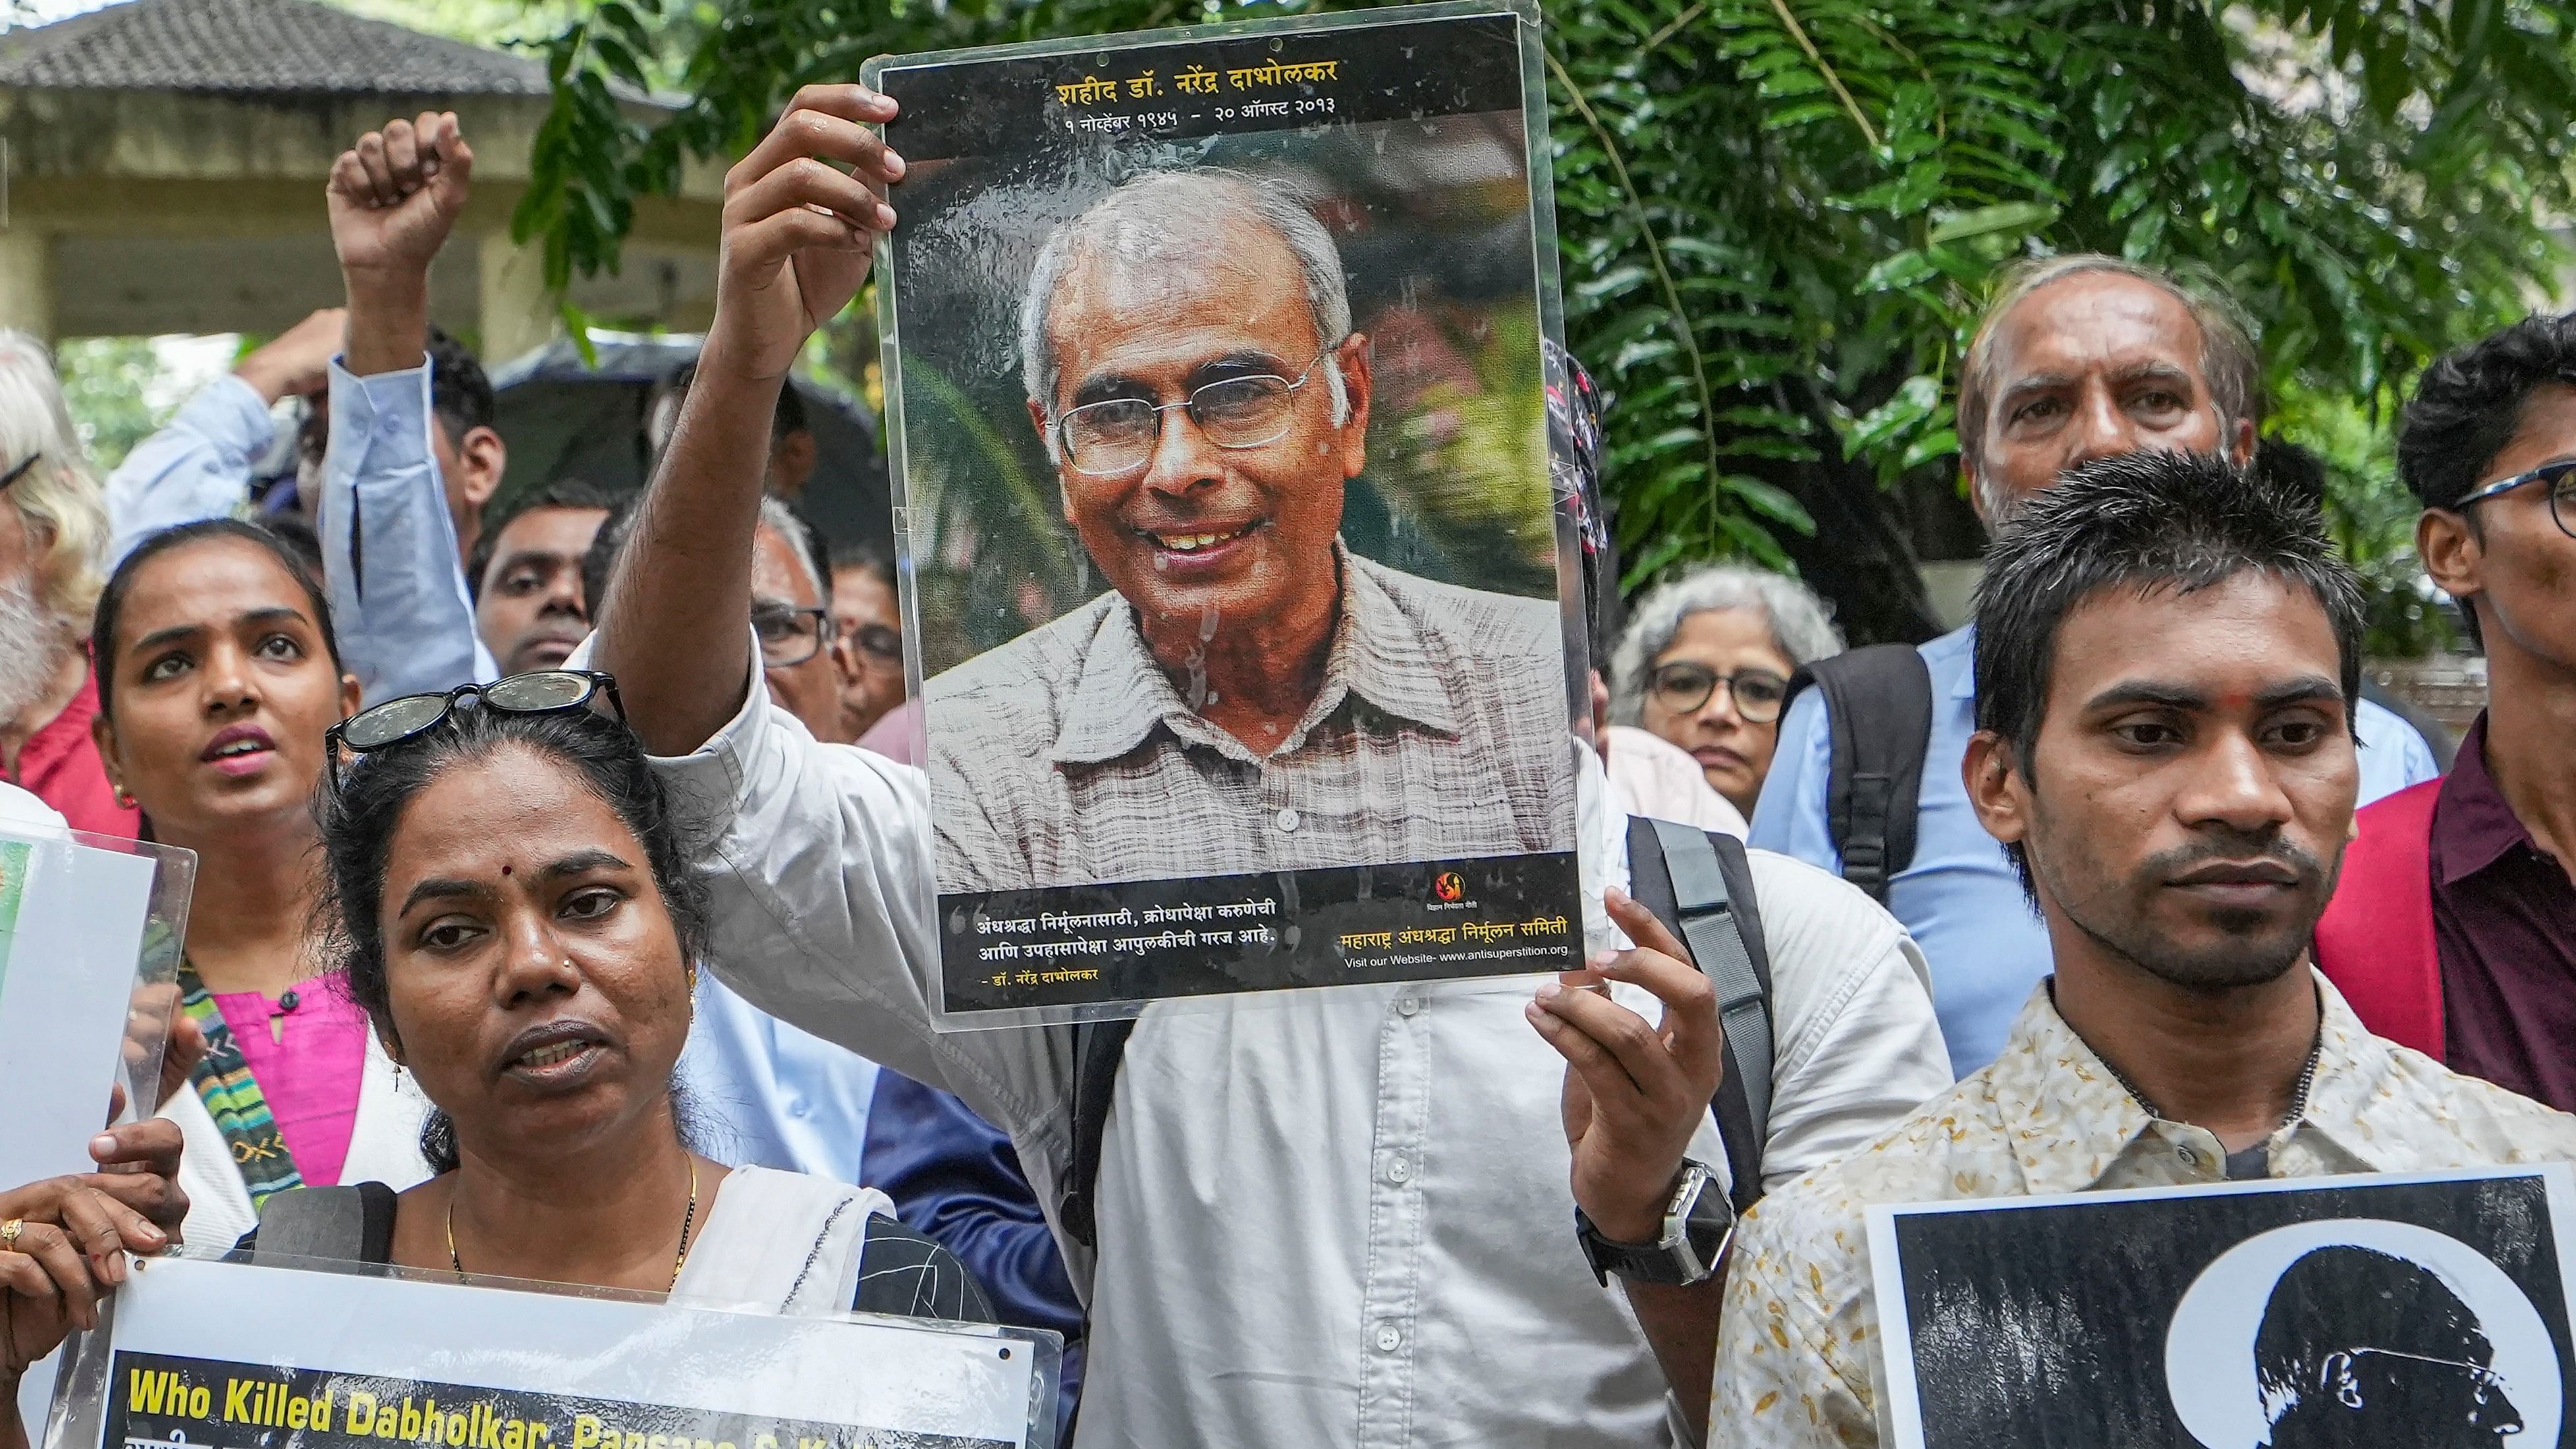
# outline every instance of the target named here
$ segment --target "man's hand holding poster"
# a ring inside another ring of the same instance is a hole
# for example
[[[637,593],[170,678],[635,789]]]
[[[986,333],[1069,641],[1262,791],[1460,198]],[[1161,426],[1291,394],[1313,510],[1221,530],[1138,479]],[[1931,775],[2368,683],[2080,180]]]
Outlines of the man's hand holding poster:
[[[892,450],[909,524],[907,581],[932,805],[948,1019],[978,1025],[1168,996],[1570,968],[1581,959],[1574,791],[1584,636],[1547,462],[1539,343],[1555,310],[1554,245],[1532,24],[1507,9],[1449,4],[872,62],[865,78],[902,107],[885,135],[908,162],[881,274]]]

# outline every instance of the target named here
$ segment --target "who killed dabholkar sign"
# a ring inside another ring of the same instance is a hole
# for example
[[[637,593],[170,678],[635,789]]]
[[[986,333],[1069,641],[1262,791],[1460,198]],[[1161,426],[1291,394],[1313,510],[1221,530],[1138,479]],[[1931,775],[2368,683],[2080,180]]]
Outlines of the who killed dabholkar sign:
[[[905,521],[908,638],[931,795],[947,1024],[993,1024],[1159,998],[1570,968],[1583,947],[1575,860],[1577,721],[1589,717],[1578,562],[1549,467],[1541,346],[1558,311],[1536,18],[1494,5],[1448,4],[872,61],[865,77],[902,107],[884,134],[908,165],[880,272],[891,445]]]
[[[107,1328],[83,1341],[60,1387],[46,1442],[54,1449],[759,1449],[1041,1449],[1052,1441],[1057,1351],[1051,1335],[870,1316],[803,1317],[670,1306],[631,1299],[467,1285],[369,1273],[171,1258],[145,1261],[114,1298]]]

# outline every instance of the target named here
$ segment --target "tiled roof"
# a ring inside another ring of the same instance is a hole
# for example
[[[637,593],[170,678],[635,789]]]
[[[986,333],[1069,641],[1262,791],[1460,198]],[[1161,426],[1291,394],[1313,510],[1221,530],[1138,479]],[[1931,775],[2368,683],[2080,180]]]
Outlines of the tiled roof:
[[[0,36],[0,88],[149,90],[248,95],[546,95],[549,87],[542,62],[361,18],[310,0],[129,0],[84,15]]]

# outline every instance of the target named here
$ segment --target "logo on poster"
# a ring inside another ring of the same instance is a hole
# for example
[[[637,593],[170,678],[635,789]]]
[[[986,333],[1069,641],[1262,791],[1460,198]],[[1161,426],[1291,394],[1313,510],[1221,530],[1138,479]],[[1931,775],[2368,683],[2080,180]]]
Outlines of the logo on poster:
[[[1443,871],[1434,880],[1434,893],[1439,902],[1454,903],[1462,900],[1465,894],[1465,883],[1462,875],[1454,871]]]

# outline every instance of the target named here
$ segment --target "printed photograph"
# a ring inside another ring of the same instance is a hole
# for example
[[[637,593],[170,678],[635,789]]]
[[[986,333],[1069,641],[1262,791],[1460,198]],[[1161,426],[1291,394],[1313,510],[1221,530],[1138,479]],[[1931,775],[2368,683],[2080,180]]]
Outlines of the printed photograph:
[[[1903,1444],[1916,1446],[2169,1445],[2181,1449],[2471,1449],[2560,1443],[2571,1339],[2561,1246],[2548,1169],[2409,1181],[2331,1180],[2239,1190],[2165,1192],[1891,1214],[1899,1264],[1879,1272],[1890,1390]]]
[[[889,66],[877,82],[905,107],[888,136],[912,166],[888,268],[898,468],[904,493],[941,894],[1507,857],[1572,849],[1572,700],[1540,367],[1542,219],[1533,214],[1519,44],[1509,15],[1095,49],[1062,56]]]

